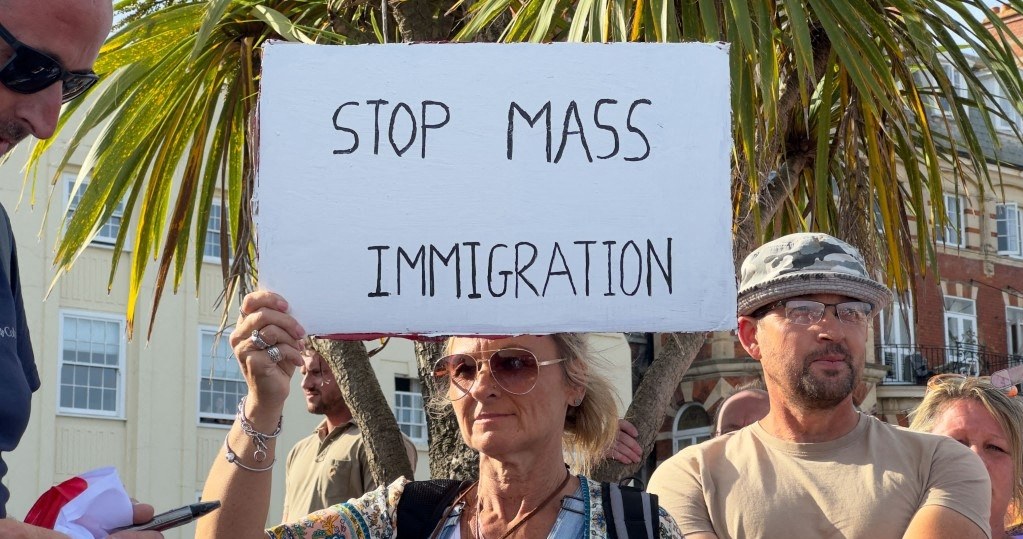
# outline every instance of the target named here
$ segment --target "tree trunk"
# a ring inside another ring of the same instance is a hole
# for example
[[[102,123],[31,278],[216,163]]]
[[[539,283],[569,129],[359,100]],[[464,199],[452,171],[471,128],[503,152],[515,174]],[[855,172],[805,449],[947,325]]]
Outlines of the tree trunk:
[[[363,436],[374,481],[381,485],[389,484],[400,476],[412,478],[413,474],[395,417],[388,404],[373,370],[364,344],[360,341],[314,340],[314,347],[330,364],[340,389]]]
[[[639,434],[638,441],[643,449],[643,456],[648,455],[652,448],[676,389],[706,338],[706,333],[673,333],[661,335],[665,342],[660,352],[646,372],[624,418],[636,425]],[[612,459],[605,459],[593,472],[593,479],[615,482],[623,478],[634,475],[643,464],[643,460],[636,464],[626,465]]]
[[[448,403],[434,411],[428,403],[435,397],[432,383],[432,364],[440,356],[444,343],[436,341],[418,341],[415,346],[424,404],[427,410],[426,418],[429,438],[429,456],[431,477],[437,479],[449,479],[472,480],[478,478],[478,454],[466,445],[461,435],[452,407]]]
[[[452,6],[451,2],[434,0],[386,0],[391,9],[400,34],[404,42],[436,42],[449,40],[456,21],[454,16],[446,13]]]

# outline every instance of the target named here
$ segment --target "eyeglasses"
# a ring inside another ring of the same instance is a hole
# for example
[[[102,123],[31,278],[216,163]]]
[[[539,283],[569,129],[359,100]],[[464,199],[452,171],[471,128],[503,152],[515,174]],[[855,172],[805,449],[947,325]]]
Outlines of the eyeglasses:
[[[858,301],[846,302],[831,304],[808,300],[783,300],[757,310],[751,315],[755,318],[761,318],[774,309],[784,306],[786,319],[795,324],[802,325],[812,325],[818,323],[822,320],[827,307],[834,307],[837,317],[843,322],[853,324],[865,324],[871,317],[873,313],[873,307],[870,303]]]
[[[58,81],[62,83],[62,103],[66,103],[81,95],[98,81],[98,76],[92,71],[68,71],[56,60],[45,53],[18,41],[7,29],[0,25],[0,36],[14,51],[5,64],[0,67],[0,83],[16,93],[29,94],[41,91]]]
[[[447,399],[452,401],[460,399],[468,394],[478,377],[480,361],[486,363],[493,378],[502,389],[512,394],[521,395],[528,393],[536,386],[540,367],[561,363],[568,358],[539,361],[533,352],[518,348],[506,348],[494,351],[487,359],[479,360],[468,354],[455,354],[442,357],[433,365],[433,379],[437,392],[444,395]]]

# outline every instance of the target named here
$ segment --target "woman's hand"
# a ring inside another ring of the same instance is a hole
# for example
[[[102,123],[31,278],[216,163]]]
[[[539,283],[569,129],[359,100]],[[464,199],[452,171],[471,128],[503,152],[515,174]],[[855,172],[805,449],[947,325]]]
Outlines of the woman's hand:
[[[625,464],[639,463],[642,456],[642,450],[637,440],[638,434],[638,430],[628,421],[624,419],[620,419],[618,423],[619,428],[614,442],[605,454],[605,458],[611,458]]]
[[[133,498],[133,525],[143,524],[153,519],[155,513],[154,509],[151,505],[137,502]],[[163,537],[162,533],[154,531],[123,531],[107,536],[112,539],[158,539]]]
[[[306,330],[288,313],[288,303],[279,295],[266,291],[257,291],[246,295],[241,304],[241,314],[229,340],[248,386],[249,399],[272,406],[282,405],[290,390],[290,379],[297,367],[302,365],[301,352],[304,348],[303,338]]]

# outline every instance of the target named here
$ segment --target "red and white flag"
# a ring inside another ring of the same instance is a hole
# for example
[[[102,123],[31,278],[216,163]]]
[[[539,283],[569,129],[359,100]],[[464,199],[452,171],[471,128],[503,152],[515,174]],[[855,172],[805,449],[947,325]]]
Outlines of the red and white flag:
[[[107,537],[109,530],[132,524],[133,505],[114,467],[105,467],[89,471],[65,481],[51,488],[40,496],[27,515],[25,522],[33,525],[50,529],[66,534],[75,539],[101,539]]]

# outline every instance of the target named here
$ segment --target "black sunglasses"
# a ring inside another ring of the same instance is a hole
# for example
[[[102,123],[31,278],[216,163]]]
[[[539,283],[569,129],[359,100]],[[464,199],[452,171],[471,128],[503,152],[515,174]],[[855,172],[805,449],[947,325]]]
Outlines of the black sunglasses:
[[[19,41],[5,28],[0,24],[0,36],[14,51],[5,64],[0,67],[0,83],[16,93],[29,94],[38,92],[59,81],[62,82],[62,103],[66,103],[81,95],[98,81],[98,76],[92,71],[68,71],[57,61],[50,56]]]

